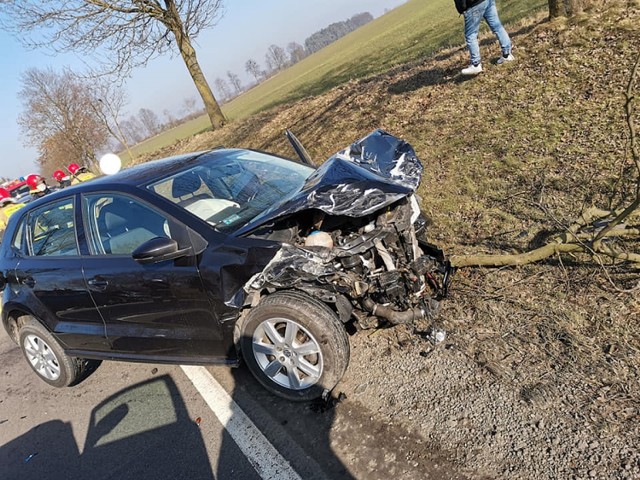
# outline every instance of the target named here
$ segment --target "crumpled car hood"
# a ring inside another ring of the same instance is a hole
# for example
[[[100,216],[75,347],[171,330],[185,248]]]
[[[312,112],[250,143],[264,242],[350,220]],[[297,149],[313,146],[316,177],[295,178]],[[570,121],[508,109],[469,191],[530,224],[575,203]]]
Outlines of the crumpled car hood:
[[[382,130],[378,129],[345,149],[332,156],[308,178],[303,188],[292,197],[266,211],[239,230],[238,234],[246,233],[277,218],[308,209],[317,209],[329,214],[356,217],[367,215],[413,193],[419,185],[423,168],[411,145],[404,141]]]

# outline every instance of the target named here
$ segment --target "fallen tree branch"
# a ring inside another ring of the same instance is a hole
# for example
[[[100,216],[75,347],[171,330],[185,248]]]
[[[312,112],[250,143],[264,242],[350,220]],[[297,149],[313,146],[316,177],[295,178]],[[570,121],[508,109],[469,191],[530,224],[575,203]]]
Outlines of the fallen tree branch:
[[[615,212],[607,211],[593,208],[582,214],[578,220],[569,227],[565,233],[553,237],[546,245],[530,251],[518,254],[480,255],[455,255],[450,258],[451,265],[458,268],[473,266],[495,267],[523,265],[543,260],[557,254],[581,252],[593,255],[600,254],[614,259],[627,261],[640,264],[640,254],[624,252],[619,251],[601,241],[597,245],[593,243],[594,236],[600,236],[601,240],[616,238],[631,238],[640,237],[640,228],[633,226],[618,226],[612,229],[588,232],[583,232],[579,229],[591,226],[594,221],[613,216]]]
[[[537,249],[528,252],[517,254],[491,255],[455,255],[450,258],[451,265],[458,268],[472,266],[486,266],[494,267],[523,265],[543,260],[557,253],[569,253],[583,250],[582,246],[578,244],[558,243],[551,243]]]

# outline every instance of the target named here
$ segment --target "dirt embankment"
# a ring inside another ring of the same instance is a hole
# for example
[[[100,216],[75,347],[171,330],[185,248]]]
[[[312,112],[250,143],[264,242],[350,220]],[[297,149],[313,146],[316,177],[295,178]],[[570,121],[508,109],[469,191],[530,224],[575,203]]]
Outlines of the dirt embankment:
[[[221,144],[262,149],[292,156],[282,132],[291,127],[314,159],[322,159],[378,127],[410,141],[426,166],[420,193],[425,211],[431,216],[431,239],[451,253],[490,253],[521,252],[538,245],[550,232],[559,232],[586,206],[611,207],[633,194],[635,173],[628,149],[629,133],[624,120],[624,92],[640,46],[640,8],[637,2],[614,1],[571,22],[549,24],[543,16],[511,27],[516,61],[500,68],[487,61],[500,50],[488,34],[481,45],[487,67],[482,75],[468,81],[457,74],[468,58],[463,48],[441,51],[435,56],[370,79],[348,83],[323,95],[286,105],[180,143],[155,155],[198,150]],[[358,402],[387,421],[407,426],[450,455],[471,478],[640,478],[640,298],[638,269],[624,264],[568,256],[525,267],[489,270],[469,269],[459,271],[442,312],[448,339],[434,348],[421,332],[398,327],[373,333],[364,331],[352,337],[353,355],[347,375],[339,387],[351,402]],[[638,252],[638,244],[629,243],[626,247]]]

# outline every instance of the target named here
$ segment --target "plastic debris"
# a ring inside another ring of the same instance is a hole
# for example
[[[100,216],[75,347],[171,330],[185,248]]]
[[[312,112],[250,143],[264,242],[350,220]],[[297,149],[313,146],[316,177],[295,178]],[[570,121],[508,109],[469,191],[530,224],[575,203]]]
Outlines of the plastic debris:
[[[195,420],[195,422],[199,427],[200,425],[202,420],[201,417],[197,417]]]
[[[37,452],[29,455],[24,459],[24,463],[28,463],[30,461],[36,456],[39,454]]]
[[[446,339],[446,332],[443,330],[433,330],[431,334],[431,337],[435,344],[438,344],[442,342]]]
[[[426,339],[430,340],[432,343],[436,345],[446,340],[446,330],[436,325],[431,326],[426,332]]]

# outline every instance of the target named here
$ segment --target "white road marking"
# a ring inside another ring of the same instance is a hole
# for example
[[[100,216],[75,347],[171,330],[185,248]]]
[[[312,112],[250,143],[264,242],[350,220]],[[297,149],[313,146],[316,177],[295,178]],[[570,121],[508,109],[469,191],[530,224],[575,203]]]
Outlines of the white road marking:
[[[192,366],[181,366],[182,370],[191,381],[210,408],[261,477],[266,480],[276,479],[281,480],[301,480],[301,478],[290,465],[252,422],[231,397],[204,367]]]

